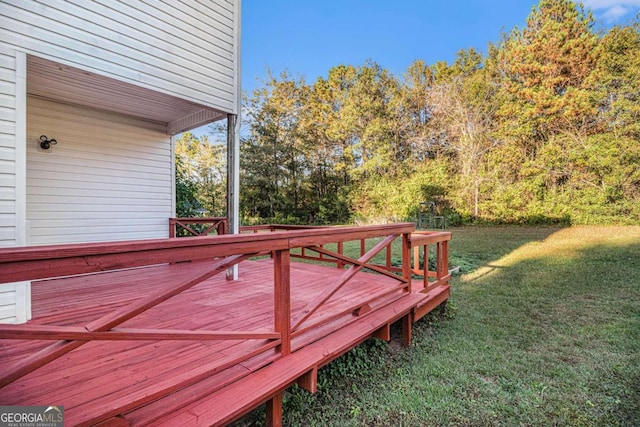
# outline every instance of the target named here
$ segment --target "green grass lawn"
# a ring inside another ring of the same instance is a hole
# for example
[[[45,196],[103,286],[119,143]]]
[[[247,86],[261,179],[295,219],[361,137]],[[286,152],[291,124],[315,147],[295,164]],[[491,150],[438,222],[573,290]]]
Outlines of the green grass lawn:
[[[334,426],[414,426],[451,425],[474,426],[537,426],[541,425],[580,426],[640,426],[640,227],[595,227],[551,228],[499,227],[453,229],[454,237],[451,246],[452,264],[462,266],[463,274],[453,279],[451,303],[443,315],[427,317],[416,324],[413,346],[401,349],[396,341],[386,345],[372,340],[324,368],[319,378],[320,390],[314,396],[302,390],[292,390],[285,403],[285,425]]]

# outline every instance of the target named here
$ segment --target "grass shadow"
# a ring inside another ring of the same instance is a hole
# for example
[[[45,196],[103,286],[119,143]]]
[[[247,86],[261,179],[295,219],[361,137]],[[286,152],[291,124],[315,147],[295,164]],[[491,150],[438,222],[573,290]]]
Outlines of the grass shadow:
[[[447,345],[455,350],[458,361],[449,368],[463,371],[466,384],[475,384],[479,405],[460,405],[458,414],[466,414],[461,424],[490,425],[492,415],[526,424],[555,425],[640,425],[640,388],[637,367],[640,361],[640,228],[583,227],[557,231],[538,242],[530,242],[486,266],[462,277],[453,297],[459,307],[459,315],[452,323]],[[473,368],[463,369],[463,364],[473,364]]]

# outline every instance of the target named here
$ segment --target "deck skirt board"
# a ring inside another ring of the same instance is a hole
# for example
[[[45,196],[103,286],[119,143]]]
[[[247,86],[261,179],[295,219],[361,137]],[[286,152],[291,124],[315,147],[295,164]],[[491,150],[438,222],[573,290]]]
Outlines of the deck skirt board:
[[[361,271],[335,293],[293,333],[290,355],[282,357],[277,351],[278,339],[262,339],[143,341],[137,340],[91,341],[0,389],[0,401],[6,405],[47,405],[54,401],[64,404],[66,421],[70,425],[90,425],[109,421],[139,425],[216,424],[228,420],[216,416],[212,408],[226,405],[225,414],[234,417],[247,411],[309,372],[325,364],[413,310],[421,313],[448,297],[448,286],[435,288],[426,293],[406,289],[407,285],[384,275]],[[225,281],[224,273],[207,279],[120,324],[115,328],[164,330],[275,332],[273,260],[267,259],[242,262],[239,281]],[[204,262],[177,263],[33,282],[32,287],[34,319],[28,324],[81,327],[181,282],[207,269]],[[344,269],[297,262],[290,263],[290,289],[291,321],[302,316],[302,311],[344,273]],[[8,340],[0,340],[0,365],[7,366],[48,345],[51,341]],[[240,387],[254,387],[264,383],[264,389],[241,398]],[[357,316],[352,313],[361,307],[368,307]],[[276,371],[280,377],[270,377]]]

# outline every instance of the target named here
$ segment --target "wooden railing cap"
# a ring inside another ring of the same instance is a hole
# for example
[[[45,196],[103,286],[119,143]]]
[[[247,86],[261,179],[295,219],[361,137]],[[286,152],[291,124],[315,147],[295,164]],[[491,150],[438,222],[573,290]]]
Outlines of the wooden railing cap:
[[[415,228],[413,222],[387,225],[329,227],[281,231],[266,233],[230,235],[222,235],[111,242],[70,244],[5,248],[0,248],[0,284],[23,280],[33,280],[67,275],[80,274],[157,264],[178,262],[219,257],[239,254],[268,252],[275,250],[284,250],[303,246],[398,234],[411,233]]]
[[[452,232],[441,232],[419,231],[411,233],[410,240],[412,248],[413,247],[419,246],[427,244],[433,244],[439,242],[447,241],[451,240],[452,236]]]

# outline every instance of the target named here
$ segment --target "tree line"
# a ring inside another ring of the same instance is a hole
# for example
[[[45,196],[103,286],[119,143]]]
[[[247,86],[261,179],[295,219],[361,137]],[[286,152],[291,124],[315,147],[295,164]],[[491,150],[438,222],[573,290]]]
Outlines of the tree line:
[[[343,223],[355,220],[409,220],[416,217],[422,201],[433,201],[449,223],[477,221],[496,223],[640,223],[640,26],[638,20],[598,32],[591,12],[569,0],[541,0],[528,17],[524,28],[516,28],[488,47],[485,55],[473,49],[459,50],[453,63],[414,61],[402,76],[396,76],[372,60],[358,66],[340,64],[312,83],[286,72],[270,77],[244,101],[244,118],[247,128],[241,137],[240,205],[243,222]],[[216,214],[224,214],[224,150],[218,145],[186,133],[177,143],[178,206]]]

